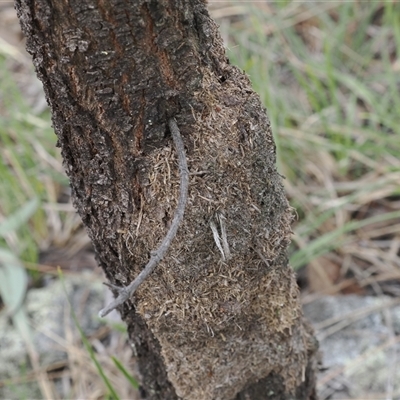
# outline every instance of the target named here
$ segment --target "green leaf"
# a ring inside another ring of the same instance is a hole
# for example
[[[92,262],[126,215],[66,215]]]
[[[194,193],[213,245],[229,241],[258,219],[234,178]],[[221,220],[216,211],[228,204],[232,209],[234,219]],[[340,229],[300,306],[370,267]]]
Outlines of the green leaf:
[[[7,308],[7,313],[11,315],[16,312],[22,303],[25,295],[28,281],[26,271],[18,258],[7,249],[0,248],[0,294],[3,301]]]
[[[0,248],[0,295],[4,304],[5,304],[7,314],[12,318],[14,325],[21,335],[28,349],[33,349],[34,347],[31,330],[26,312],[23,306],[23,302],[26,292],[28,280],[26,271],[19,259],[7,249]]]

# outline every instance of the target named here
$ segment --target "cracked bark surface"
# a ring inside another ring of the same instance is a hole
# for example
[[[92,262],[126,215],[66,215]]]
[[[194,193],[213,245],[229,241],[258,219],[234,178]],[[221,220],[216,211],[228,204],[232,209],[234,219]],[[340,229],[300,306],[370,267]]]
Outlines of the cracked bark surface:
[[[74,202],[93,243],[99,264],[112,284],[124,285],[132,281],[149,261],[150,255],[168,231],[179,196],[179,168],[168,126],[168,119],[176,118],[185,145],[190,178],[188,199],[184,219],[168,252],[152,274],[120,309],[136,351],[143,379],[143,393],[149,399],[315,399],[315,370],[317,346],[307,322],[303,319],[294,275],[288,264],[287,255],[292,217],[275,164],[275,146],[266,112],[246,76],[227,61],[219,34],[202,1],[137,1],[103,0],[56,2],[45,0],[16,0],[16,6],[38,76],[42,81],[51,110],[53,123],[71,185]]]

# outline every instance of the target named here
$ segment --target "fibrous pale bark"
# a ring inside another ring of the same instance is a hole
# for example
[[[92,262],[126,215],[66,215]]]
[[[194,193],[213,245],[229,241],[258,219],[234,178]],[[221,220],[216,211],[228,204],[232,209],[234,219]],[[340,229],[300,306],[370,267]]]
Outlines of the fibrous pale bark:
[[[286,252],[290,238],[292,217],[275,164],[275,148],[267,116],[247,77],[228,62],[215,24],[209,17],[201,0],[171,1],[71,0],[67,2],[44,0],[16,0],[17,10],[37,72],[44,86],[72,190],[75,205],[90,235],[100,264],[112,284],[126,285],[138,275],[167,232],[179,197],[179,169],[167,122],[176,118],[186,147],[190,181],[185,216],[165,257],[154,272],[139,288],[131,300],[120,308],[136,350],[143,378],[143,389],[149,399],[315,399],[315,341],[302,315],[295,278],[288,264]]]

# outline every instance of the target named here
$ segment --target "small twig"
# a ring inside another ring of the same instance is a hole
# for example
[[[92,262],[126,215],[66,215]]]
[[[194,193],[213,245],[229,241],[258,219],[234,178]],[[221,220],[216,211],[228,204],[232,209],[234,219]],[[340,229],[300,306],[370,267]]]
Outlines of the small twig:
[[[104,317],[113,310],[122,304],[130,298],[145,279],[150,275],[166,253],[170,245],[176,234],[181,221],[182,221],[188,196],[189,176],[184,145],[175,119],[171,118],[168,122],[178,157],[180,173],[180,193],[177,207],[169,230],[159,247],[156,251],[151,252],[151,257],[148,263],[138,276],[127,287],[122,287],[109,283],[105,284],[118,292],[118,297],[98,313],[100,317]]]

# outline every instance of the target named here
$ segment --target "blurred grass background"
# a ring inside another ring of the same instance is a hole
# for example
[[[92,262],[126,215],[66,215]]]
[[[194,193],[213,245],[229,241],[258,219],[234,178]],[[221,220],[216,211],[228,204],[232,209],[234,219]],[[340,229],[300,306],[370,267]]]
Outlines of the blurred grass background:
[[[237,65],[247,73],[266,106],[277,145],[278,163],[291,204],[297,213],[292,246],[290,250],[291,265],[298,271],[305,301],[317,293],[400,294],[400,4],[396,1],[281,1],[262,2],[209,2],[210,12],[220,26],[231,63]],[[41,271],[52,272],[42,254],[53,254],[60,250],[72,256],[87,246],[88,241],[69,200],[69,191],[47,108],[43,106],[43,96],[32,71],[30,57],[25,54],[18,24],[11,4],[1,3],[0,11],[0,260],[4,266],[12,258],[11,265],[29,269],[30,281],[40,279]],[[53,257],[53,266],[66,261]]]
[[[378,1],[322,2],[281,1],[247,4],[239,3],[216,10],[231,62],[246,71],[265,104],[277,144],[278,168],[286,178],[285,185],[291,204],[298,214],[291,251],[291,265],[297,270],[304,268],[309,290],[331,292],[343,291],[364,293],[367,287],[378,293],[389,292],[400,294],[399,286],[391,281],[399,278],[400,188],[400,2]]]

